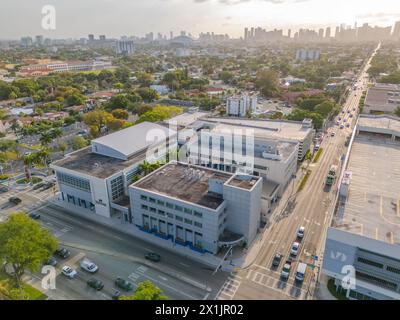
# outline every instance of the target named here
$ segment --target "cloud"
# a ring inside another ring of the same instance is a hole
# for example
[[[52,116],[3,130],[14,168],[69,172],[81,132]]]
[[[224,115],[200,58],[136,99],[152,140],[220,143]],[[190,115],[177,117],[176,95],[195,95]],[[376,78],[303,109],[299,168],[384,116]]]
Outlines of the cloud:
[[[292,3],[296,3],[307,2],[311,0],[217,0],[219,3],[227,5],[234,5],[251,2],[258,1],[266,2],[274,4]],[[194,0],[195,3],[204,3],[209,2],[212,0]]]
[[[376,19],[389,18],[399,18],[400,16],[400,12],[398,13],[394,13],[381,12],[377,13],[371,13],[359,15],[356,16],[356,18],[363,19],[378,18]]]

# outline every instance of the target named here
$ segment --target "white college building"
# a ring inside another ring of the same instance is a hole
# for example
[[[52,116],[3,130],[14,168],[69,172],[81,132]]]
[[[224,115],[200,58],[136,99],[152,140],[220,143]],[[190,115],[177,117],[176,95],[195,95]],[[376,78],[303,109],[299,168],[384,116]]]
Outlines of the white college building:
[[[154,235],[165,241],[171,241],[178,245],[187,247],[199,252],[209,252],[215,254],[220,246],[244,243],[250,244],[254,239],[260,226],[262,178],[248,175],[233,174],[173,161],[148,175],[130,186],[129,191],[134,223],[136,227],[143,231]]]

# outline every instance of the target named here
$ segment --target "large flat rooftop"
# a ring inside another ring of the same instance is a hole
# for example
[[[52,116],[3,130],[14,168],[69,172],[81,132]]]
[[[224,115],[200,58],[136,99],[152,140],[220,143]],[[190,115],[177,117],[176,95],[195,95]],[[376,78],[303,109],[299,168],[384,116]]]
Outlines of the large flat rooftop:
[[[360,127],[369,128],[373,129],[373,128],[396,132],[400,134],[400,118],[395,116],[387,115],[371,116],[373,115],[361,115],[358,122],[358,126]]]
[[[306,127],[300,122],[291,121],[273,120],[258,120],[235,118],[204,118],[203,120],[207,122],[218,123],[228,125],[232,125],[239,126],[256,129],[264,129],[262,130],[256,130],[258,134],[260,134],[264,137],[279,139],[294,140],[300,141],[305,139],[309,134],[312,128]]]
[[[146,159],[146,150],[144,150],[131,157],[127,160],[123,160],[98,154],[92,152],[91,148],[90,146],[70,154],[60,160],[53,162],[52,165],[81,173],[99,178],[104,179],[126,168]]]
[[[134,184],[132,186],[149,191],[177,199],[189,202],[213,209],[218,208],[223,201],[222,197],[208,193],[208,180],[212,178],[220,180],[224,183],[232,177],[232,174],[213,170],[201,167],[190,166],[197,170],[201,170],[203,176],[199,179],[190,179],[184,174],[188,166],[180,163],[169,163],[153,173],[150,174]]]
[[[347,170],[352,173],[352,178],[350,182],[348,198],[346,203],[340,203],[338,211],[334,218],[333,227],[370,238],[394,244],[400,244],[400,142],[391,142],[386,139],[360,135],[355,138],[350,155],[349,164]]]

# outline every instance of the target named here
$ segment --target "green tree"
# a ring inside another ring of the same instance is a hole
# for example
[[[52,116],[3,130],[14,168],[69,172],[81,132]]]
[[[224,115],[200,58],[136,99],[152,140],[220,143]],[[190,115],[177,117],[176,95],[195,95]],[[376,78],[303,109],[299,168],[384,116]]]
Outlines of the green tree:
[[[44,261],[48,260],[57,247],[57,239],[46,229],[45,229],[38,223],[29,218],[25,213],[16,213],[11,215],[8,221],[0,224],[0,259],[6,264],[12,266],[13,271],[12,275],[16,285],[19,286],[21,278],[25,271],[37,272]]]
[[[140,283],[136,289],[133,295],[129,296],[122,296],[118,299],[120,300],[167,300],[168,298],[161,293],[163,293],[161,289],[156,286],[150,281],[145,281],[141,283]]]
[[[262,70],[257,73],[257,77],[255,83],[257,87],[265,97],[270,97],[274,95],[278,92],[279,92],[279,79],[278,75],[275,71],[271,70]]]
[[[397,107],[394,112],[396,116],[400,117],[400,107]]]
[[[43,132],[40,137],[39,139],[42,145],[46,146],[50,144],[53,140],[53,139],[52,135],[48,132]]]
[[[89,126],[92,136],[96,137],[100,134],[102,126],[106,126],[108,121],[112,120],[113,116],[109,113],[102,110],[94,110],[94,111],[87,113],[83,118],[84,123]]]
[[[127,120],[129,116],[129,114],[126,110],[122,109],[114,109],[111,113],[114,117],[118,119],[122,119]]]
[[[77,136],[72,139],[72,146],[73,150],[78,150],[83,148],[87,146],[88,145],[88,141],[82,137],[78,136]]]
[[[107,111],[108,110],[121,109],[126,109],[129,103],[129,101],[126,95],[122,94],[117,94],[110,99],[106,106]]]
[[[157,91],[154,90],[149,88],[140,88],[137,90],[137,94],[143,99],[143,101],[148,103],[158,99],[160,98],[157,92]]]

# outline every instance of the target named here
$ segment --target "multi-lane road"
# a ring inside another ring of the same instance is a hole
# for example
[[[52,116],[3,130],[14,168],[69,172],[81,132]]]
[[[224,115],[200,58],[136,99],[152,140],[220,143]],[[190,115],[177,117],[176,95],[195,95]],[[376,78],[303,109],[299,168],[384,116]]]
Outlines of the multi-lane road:
[[[41,216],[40,221],[44,227],[50,230],[58,239],[60,246],[72,251],[70,257],[66,259],[58,259],[57,274],[65,264],[77,270],[78,274],[75,279],[68,279],[62,275],[58,275],[56,279],[56,289],[45,291],[51,299],[110,299],[115,288],[114,282],[117,277],[121,277],[131,282],[136,286],[142,281],[149,280],[162,289],[163,293],[170,299],[199,300],[206,299],[214,299],[228,274],[224,271],[213,275],[213,268],[207,266],[151,244],[142,240],[101,225],[94,224],[88,220],[73,216],[68,212],[59,207],[48,204],[36,210]],[[79,262],[87,257],[99,266],[99,272],[93,275],[79,269]],[[98,292],[88,287],[86,281],[93,276],[102,281],[105,285],[104,289]],[[156,263],[148,261],[144,257],[147,252],[155,252],[161,254],[161,261]],[[33,284],[39,286],[43,275],[38,273],[26,279]],[[122,294],[130,294],[122,290]]]
[[[370,59],[360,73],[357,82],[357,89],[351,91],[342,108],[343,112],[335,120],[335,124],[326,131],[320,146],[323,150],[318,162],[309,165],[308,169],[311,170],[311,174],[303,190],[293,196],[290,201],[290,209],[285,209],[282,213],[275,216],[270,227],[266,231],[266,235],[263,239],[264,243],[254,263],[246,269],[239,270],[229,278],[219,295],[219,299],[313,299],[320,266],[323,258],[324,242],[326,230],[331,221],[332,209],[338,185],[337,178],[334,186],[329,188],[324,185],[329,169],[332,164],[338,165],[340,172],[341,166],[341,159],[346,150],[345,143],[346,138],[350,135],[355,125],[360,98],[367,85],[367,71],[370,64]],[[292,259],[292,267],[289,279],[285,281],[281,280],[280,273],[285,260],[289,259],[291,246],[296,241],[300,241],[299,253],[296,258]],[[308,264],[306,275],[303,283],[299,284],[294,281],[294,276],[299,262],[304,262]],[[271,268],[272,261],[276,253],[282,254],[283,258],[278,268]],[[296,233],[300,226],[305,226],[305,235],[302,240],[296,239]],[[341,128],[341,123],[350,123],[350,126]],[[340,124],[335,125],[337,119]]]

